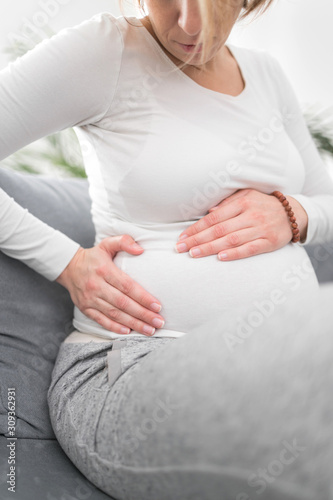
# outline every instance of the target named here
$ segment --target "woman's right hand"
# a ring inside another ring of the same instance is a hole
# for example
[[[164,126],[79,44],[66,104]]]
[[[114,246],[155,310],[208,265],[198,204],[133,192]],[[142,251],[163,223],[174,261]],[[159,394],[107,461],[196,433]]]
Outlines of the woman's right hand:
[[[106,329],[119,334],[129,334],[131,329],[148,336],[155,334],[155,328],[162,328],[164,319],[158,313],[161,309],[161,305],[157,299],[146,291],[113,263],[113,259],[118,251],[125,251],[133,255],[139,255],[145,250],[137,244],[131,236],[127,235],[106,238],[93,248],[85,249],[81,246],[65,269],[58,277],[56,281],[67,288],[74,303],[84,314]]]

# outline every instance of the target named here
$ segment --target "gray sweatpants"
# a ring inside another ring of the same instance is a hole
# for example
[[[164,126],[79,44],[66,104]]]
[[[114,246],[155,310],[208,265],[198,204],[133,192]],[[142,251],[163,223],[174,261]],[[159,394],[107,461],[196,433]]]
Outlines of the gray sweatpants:
[[[321,293],[320,304],[305,304],[303,310],[280,309],[255,327],[241,328],[235,319],[217,328],[210,328],[205,335],[194,333],[177,339],[141,338],[126,338],[110,342],[62,343],[57,359],[48,396],[51,419],[56,436],[67,455],[89,480],[116,500],[333,500],[332,388],[333,384],[333,289]]]

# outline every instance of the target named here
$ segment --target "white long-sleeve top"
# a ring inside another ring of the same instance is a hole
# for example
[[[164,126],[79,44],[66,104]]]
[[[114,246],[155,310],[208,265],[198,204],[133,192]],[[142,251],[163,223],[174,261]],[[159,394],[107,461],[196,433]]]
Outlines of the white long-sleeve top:
[[[266,52],[227,45],[238,63],[246,86],[239,96],[231,96],[204,88],[177,69],[139,20],[131,18],[130,23],[105,11],[78,25],[61,31],[9,65],[0,74],[0,160],[39,138],[73,126],[82,148],[89,183],[97,243],[107,236],[128,233],[146,249],[142,256],[132,256],[123,252],[116,254],[115,263],[161,301],[166,322],[165,329],[156,331],[158,336],[178,336],[211,323],[220,324],[223,319],[220,315],[237,303],[250,310],[255,298],[266,297],[275,286],[288,295],[290,290],[284,280],[291,268],[306,260],[305,244],[333,240],[333,185],[308,130],[295,94],[279,63]],[[195,221],[206,215],[208,209],[240,188],[254,188],[266,193],[278,190],[297,199],[307,212],[309,221],[306,241],[302,244],[290,244],[275,252],[232,262],[219,262],[216,255],[194,260],[187,254],[178,254],[173,250],[179,234]],[[22,261],[52,281],[60,274],[77,251],[79,244],[35,218],[0,190],[0,247],[3,252]],[[74,325],[80,330],[114,338],[120,335],[106,331],[75,308]],[[316,281],[311,273],[311,280],[302,280],[302,287]]]

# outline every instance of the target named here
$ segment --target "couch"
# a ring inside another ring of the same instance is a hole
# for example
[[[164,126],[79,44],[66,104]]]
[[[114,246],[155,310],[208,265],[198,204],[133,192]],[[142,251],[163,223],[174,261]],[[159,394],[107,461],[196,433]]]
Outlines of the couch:
[[[8,257],[0,252],[0,395],[0,500],[14,499],[19,500],[102,500],[111,498],[93,485],[77,470],[64,453],[57,442],[50,423],[46,397],[53,367],[60,344],[73,329],[72,322],[73,305],[67,291],[55,282],[50,282],[21,263]],[[94,230],[90,213],[90,202],[86,180],[72,179],[57,179],[32,175],[26,175],[0,168],[0,186],[19,203],[48,224],[62,231],[85,247],[93,246]],[[309,247],[308,251],[320,282],[333,282],[333,243],[325,245]],[[7,446],[13,441],[8,434],[8,413],[15,399],[15,428],[15,445]],[[8,477],[11,457],[15,459],[15,494],[9,491]],[[15,393],[8,392],[9,387],[15,389]]]
[[[111,498],[94,486],[80,473],[63,452],[55,437],[50,422],[46,397],[53,367],[60,344],[73,329],[72,324],[73,305],[67,290],[55,282],[51,282],[36,273],[20,262],[10,258],[0,252],[0,451],[0,499],[33,500],[105,500]],[[0,168],[0,186],[19,203],[45,222],[68,235],[85,247],[91,247],[94,242],[94,229],[90,214],[90,202],[86,180],[74,179],[58,179],[22,174]],[[17,440],[12,448],[7,446],[12,440],[8,439],[8,399],[13,405],[14,397],[16,414],[15,433]],[[14,493],[9,491],[7,482],[11,464],[7,462],[15,458],[16,487]],[[8,393],[8,388],[15,388],[15,395]]]

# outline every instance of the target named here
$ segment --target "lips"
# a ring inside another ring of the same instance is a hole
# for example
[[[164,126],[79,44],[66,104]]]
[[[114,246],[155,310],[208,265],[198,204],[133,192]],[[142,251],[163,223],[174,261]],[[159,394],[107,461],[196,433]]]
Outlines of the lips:
[[[176,43],[182,48],[183,52],[184,51],[187,53],[198,53],[202,51],[202,44],[183,44],[179,42]]]

